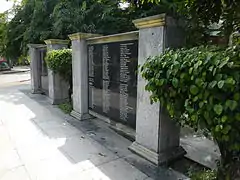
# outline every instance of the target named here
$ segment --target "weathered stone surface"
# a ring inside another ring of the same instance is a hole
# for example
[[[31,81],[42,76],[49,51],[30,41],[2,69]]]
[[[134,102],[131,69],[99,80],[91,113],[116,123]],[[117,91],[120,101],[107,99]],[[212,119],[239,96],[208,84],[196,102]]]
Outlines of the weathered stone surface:
[[[86,39],[87,37],[91,37],[91,34],[85,34],[84,32],[84,36],[80,36],[80,34],[78,34],[77,38],[73,38],[72,43],[72,59],[73,79],[73,112],[70,114],[76,118],[80,120],[86,119],[88,117],[88,72],[87,51],[87,46]]]
[[[37,49],[41,46],[44,46],[42,45],[30,44],[28,45],[29,49],[29,53],[31,61],[30,67],[31,69],[31,85],[32,93],[41,93],[41,84],[40,67],[40,63],[39,54]]]
[[[7,170],[7,167],[0,170],[0,175],[4,174],[5,180],[13,179],[22,180],[45,180],[86,179],[90,178],[112,180],[131,180],[152,178],[153,179],[175,180],[179,177],[184,177],[171,170],[159,168],[148,161],[131,153],[128,149],[131,142],[119,135],[109,128],[107,124],[97,119],[93,119],[86,121],[79,121],[67,115],[63,114],[60,110],[53,106],[48,102],[46,97],[39,94],[31,94],[30,86],[23,85],[10,88],[0,89],[0,110],[1,108],[0,118],[3,123],[0,127],[6,127],[7,131],[0,128],[0,146],[0,154],[5,150],[14,148],[16,150],[23,169],[17,171],[18,168]],[[8,133],[14,143],[14,145],[7,143],[8,139],[1,136]],[[11,161],[9,168],[15,167],[14,161]],[[25,176],[25,170],[28,176]],[[21,87],[21,91],[17,90]],[[17,161],[15,165],[19,165]],[[11,149],[8,153],[11,154]]]
[[[136,141],[130,147],[131,150],[151,161],[156,164],[161,164],[169,161],[180,156],[184,155],[184,150],[179,146],[180,130],[168,116],[158,102],[151,105],[150,98],[150,93],[145,90],[146,81],[142,77],[140,73],[138,75],[137,103],[136,136]],[[165,15],[163,16],[155,16],[147,18],[142,19],[135,21],[136,26],[140,28],[139,33],[139,52],[138,65],[142,65],[146,61],[149,56],[153,56],[162,53],[166,46],[173,44],[168,37],[167,28],[166,19]]]
[[[48,86],[50,102],[53,104],[60,104],[65,102],[68,101],[69,97],[69,92],[68,94],[69,87],[69,83],[58,74],[54,73],[52,70],[48,69]],[[51,40],[47,40],[44,42],[48,45],[47,46],[48,51],[54,50],[67,48],[68,46],[68,41],[64,40],[63,40],[49,39]]]
[[[67,101],[68,101],[69,97],[68,93],[69,87],[69,83],[58,74],[54,73],[52,70],[48,69],[48,82],[49,94],[50,102],[54,105],[63,103]]]

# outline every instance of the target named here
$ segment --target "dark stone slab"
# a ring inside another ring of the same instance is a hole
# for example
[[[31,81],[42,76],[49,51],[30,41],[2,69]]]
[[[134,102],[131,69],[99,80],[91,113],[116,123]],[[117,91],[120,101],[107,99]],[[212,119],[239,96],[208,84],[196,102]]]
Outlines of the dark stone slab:
[[[131,40],[133,41],[116,42],[112,43],[96,44],[88,46],[89,80],[89,109],[99,114],[128,125],[135,128],[136,124],[136,108],[137,86],[137,71],[138,49],[138,40]]]

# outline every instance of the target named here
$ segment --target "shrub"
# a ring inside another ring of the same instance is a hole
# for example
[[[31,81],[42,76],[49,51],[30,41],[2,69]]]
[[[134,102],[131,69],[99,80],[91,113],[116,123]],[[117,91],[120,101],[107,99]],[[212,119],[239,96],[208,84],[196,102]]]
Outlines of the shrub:
[[[61,104],[58,106],[65,114],[70,114],[73,108],[71,103],[69,102]]]
[[[67,81],[68,81],[70,86],[69,89],[68,94],[69,92],[69,99],[71,102],[72,86],[72,50],[70,49],[63,49],[59,50],[54,50],[47,52],[47,54],[45,58],[47,65],[54,73],[57,73],[63,78]]]
[[[59,73],[62,77],[68,81],[71,79],[72,75],[72,50],[70,49],[63,49],[61,50],[53,50],[48,52],[45,59],[48,67],[55,73]]]
[[[232,35],[232,44],[235,45],[240,45],[240,33],[236,33]]]
[[[154,102],[160,102],[162,106],[168,110],[170,116],[182,126],[188,125],[196,130],[200,128],[206,128],[211,134],[218,145],[221,153],[221,165],[218,171],[218,178],[221,179],[233,178],[240,175],[240,168],[239,164],[240,152],[240,47],[232,47],[225,49],[212,46],[206,47],[202,46],[189,49],[167,50],[162,54],[158,56],[149,58],[140,70],[142,75],[147,81],[146,90],[152,92],[150,99]]]
[[[196,172],[191,174],[191,180],[216,180],[216,172],[211,170],[206,170],[204,171]]]
[[[30,57],[22,55],[21,55],[18,59],[17,61],[18,65],[29,65],[30,63],[29,58],[30,60]]]

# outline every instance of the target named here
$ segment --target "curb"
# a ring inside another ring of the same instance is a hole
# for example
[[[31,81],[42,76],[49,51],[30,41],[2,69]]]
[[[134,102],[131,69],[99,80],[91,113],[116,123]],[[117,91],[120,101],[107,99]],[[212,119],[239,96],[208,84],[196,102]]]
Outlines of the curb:
[[[0,72],[0,76],[2,74],[13,74],[20,73],[29,72],[31,70],[23,70],[21,71],[7,71],[3,72],[5,71]]]

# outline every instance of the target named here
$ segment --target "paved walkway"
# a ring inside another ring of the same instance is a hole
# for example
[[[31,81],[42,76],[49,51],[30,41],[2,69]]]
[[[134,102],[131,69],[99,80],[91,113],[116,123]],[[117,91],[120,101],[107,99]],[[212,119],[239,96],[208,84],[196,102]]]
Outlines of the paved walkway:
[[[0,180],[150,180],[154,179],[161,180],[170,180],[185,179],[187,178],[171,170],[157,167],[145,160],[131,153],[127,148],[132,143],[116,133],[108,127],[108,125],[97,119],[80,122],[64,114],[57,108],[49,104],[45,96],[39,95],[31,95],[29,84],[25,84],[17,86],[1,88],[0,93]]]
[[[29,72],[30,70],[30,66],[15,66],[10,70],[4,71],[0,71],[0,75],[3,74],[14,74],[18,73]]]
[[[25,82],[30,82],[30,72],[20,72],[20,73],[4,74],[0,74],[0,88],[4,87],[8,87],[12,86],[17,85],[20,83]]]

